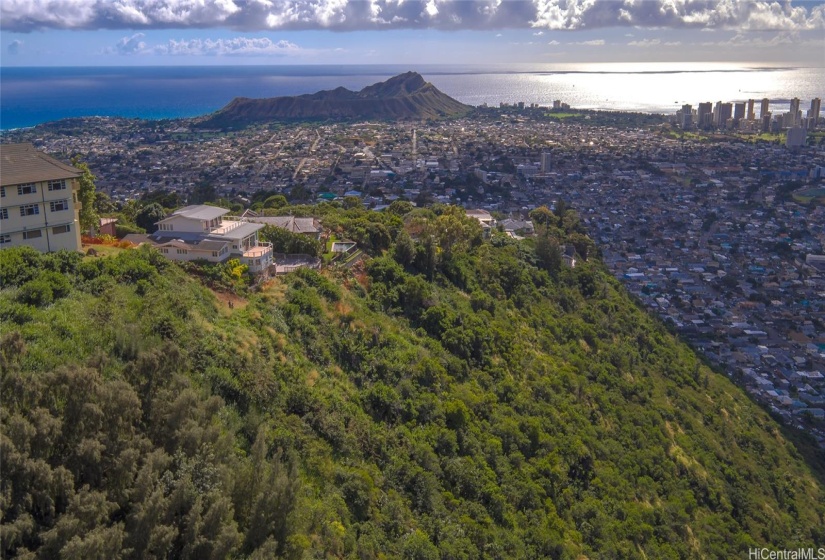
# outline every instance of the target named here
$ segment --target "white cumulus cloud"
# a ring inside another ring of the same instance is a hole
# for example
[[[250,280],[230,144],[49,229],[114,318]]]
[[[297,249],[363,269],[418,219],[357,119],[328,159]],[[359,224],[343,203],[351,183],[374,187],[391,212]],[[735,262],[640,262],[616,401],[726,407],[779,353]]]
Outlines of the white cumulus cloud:
[[[0,29],[21,32],[52,28],[63,29],[128,29],[138,31],[146,29],[223,28],[246,30],[277,30],[326,29],[342,31],[368,29],[416,28],[453,29],[488,29],[527,28],[561,30],[577,30],[609,27],[680,28],[797,31],[825,29],[825,4],[810,2],[792,3],[788,0],[61,0],[1,0],[0,5]]]

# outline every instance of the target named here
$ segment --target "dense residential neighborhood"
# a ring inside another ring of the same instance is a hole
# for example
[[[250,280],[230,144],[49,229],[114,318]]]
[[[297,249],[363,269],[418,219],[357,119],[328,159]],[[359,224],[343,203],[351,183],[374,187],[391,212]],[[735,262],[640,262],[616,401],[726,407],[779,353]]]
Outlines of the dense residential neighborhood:
[[[77,119],[10,133],[7,140],[34,143],[41,151],[65,158],[79,154],[96,174],[98,191],[107,194],[113,205],[125,205],[158,192],[190,205],[158,223],[160,230],[147,239],[167,253],[204,250],[206,260],[223,259],[226,251],[262,251],[248,263],[255,271],[265,269],[273,253],[252,234],[268,224],[319,239],[324,225],[315,217],[278,216],[277,209],[263,209],[262,197],[282,195],[292,204],[337,200],[381,211],[394,201],[407,200],[420,206],[436,203],[459,204],[489,232],[495,227],[519,239],[535,234],[529,211],[540,206],[568,205],[576,210],[610,269],[640,301],[774,412],[825,442],[825,269],[822,264],[825,241],[822,177],[825,161],[821,132],[809,135],[806,146],[793,147],[752,134],[685,133],[652,116],[576,112],[509,106],[496,109],[480,108],[473,116],[450,121],[333,123],[261,126],[239,131],[198,130],[187,121],[146,121],[100,118]],[[208,202],[231,207],[237,219],[183,234],[164,229],[193,211],[198,219],[221,221],[230,211],[199,205]],[[573,248],[564,255],[568,267],[576,264]],[[245,234],[232,244],[232,229]]]

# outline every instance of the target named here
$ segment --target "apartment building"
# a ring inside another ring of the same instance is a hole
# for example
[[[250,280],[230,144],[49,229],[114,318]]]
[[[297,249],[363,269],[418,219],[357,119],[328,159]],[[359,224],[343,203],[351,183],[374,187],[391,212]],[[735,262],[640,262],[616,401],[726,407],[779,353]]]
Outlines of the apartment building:
[[[251,272],[261,272],[273,263],[272,244],[258,241],[258,232],[265,224],[252,223],[242,219],[224,219],[229,210],[222,208],[205,205],[193,205],[179,209],[166,218],[156,223],[159,230],[142,240],[148,241],[171,260],[204,260],[212,262],[222,262],[230,258],[238,258],[242,263],[247,264]]]
[[[79,170],[39,151],[31,144],[0,144],[0,249],[17,246],[27,245],[45,253],[65,249],[75,251],[81,250],[79,219],[80,204],[78,200],[79,178],[82,174]]]

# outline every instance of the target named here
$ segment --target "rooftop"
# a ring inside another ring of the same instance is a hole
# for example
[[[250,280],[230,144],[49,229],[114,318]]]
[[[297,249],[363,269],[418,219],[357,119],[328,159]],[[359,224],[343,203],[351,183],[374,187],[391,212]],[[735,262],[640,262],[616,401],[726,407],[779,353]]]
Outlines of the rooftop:
[[[42,181],[56,180],[79,177],[83,174],[77,169],[39,151],[31,143],[23,143],[19,144],[6,144],[0,145],[0,185],[9,186]]]
[[[160,223],[174,217],[182,217],[199,220],[211,220],[222,216],[230,212],[227,209],[208,205],[190,205],[173,212],[170,216],[158,223]]]

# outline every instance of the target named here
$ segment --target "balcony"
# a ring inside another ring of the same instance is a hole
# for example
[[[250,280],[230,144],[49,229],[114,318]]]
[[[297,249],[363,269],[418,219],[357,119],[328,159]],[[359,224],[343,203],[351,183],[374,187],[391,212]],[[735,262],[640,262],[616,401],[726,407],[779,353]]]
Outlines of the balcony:
[[[256,273],[261,272],[274,262],[272,257],[273,253],[271,243],[260,243],[259,245],[246,249],[242,254],[242,262],[248,265],[251,272]]]
[[[248,259],[255,259],[262,258],[266,255],[272,253],[272,244],[267,242],[259,242],[258,246],[251,247],[243,251],[243,258]]]

